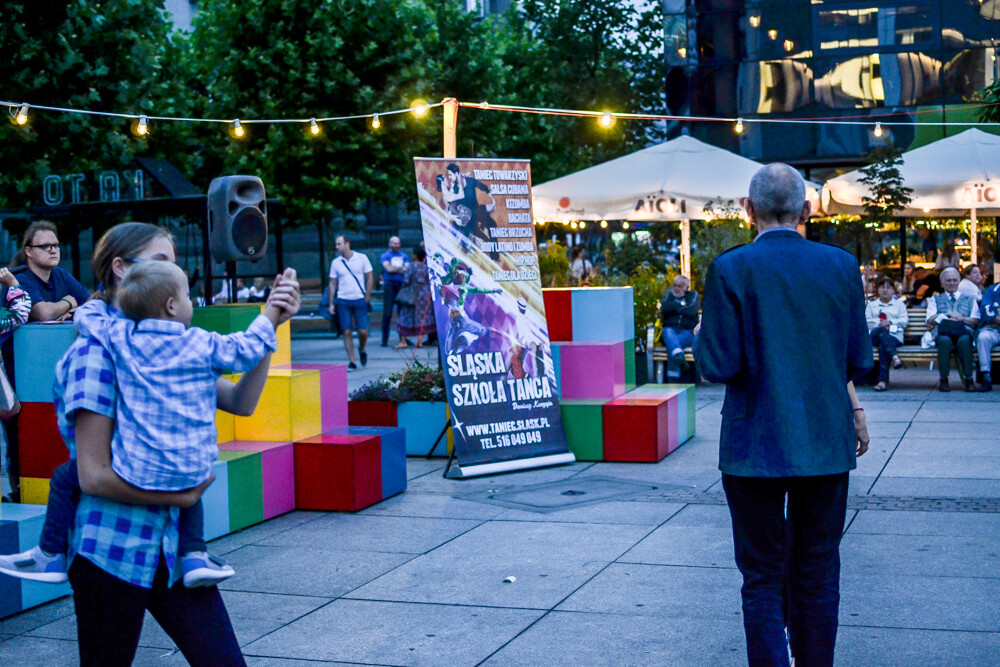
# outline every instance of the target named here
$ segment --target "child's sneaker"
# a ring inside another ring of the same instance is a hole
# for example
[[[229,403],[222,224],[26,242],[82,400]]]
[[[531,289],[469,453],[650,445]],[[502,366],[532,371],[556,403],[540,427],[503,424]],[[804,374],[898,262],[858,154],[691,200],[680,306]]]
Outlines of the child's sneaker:
[[[204,552],[192,552],[181,556],[184,586],[188,588],[213,586],[233,576],[235,572],[232,567],[228,565],[224,559]]]
[[[58,584],[68,582],[67,567],[67,560],[65,554],[47,555],[37,546],[30,550],[22,553],[0,556],[0,573],[19,578],[41,582]]]

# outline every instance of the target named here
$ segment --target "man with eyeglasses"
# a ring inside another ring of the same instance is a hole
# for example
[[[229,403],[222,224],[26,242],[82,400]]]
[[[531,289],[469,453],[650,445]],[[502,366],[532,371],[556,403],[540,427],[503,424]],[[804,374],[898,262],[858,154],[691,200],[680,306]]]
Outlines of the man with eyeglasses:
[[[24,240],[19,259],[23,260],[24,268],[14,270],[21,285],[32,298],[32,307],[28,321],[63,321],[70,318],[73,310],[81,303],[90,298],[90,292],[66,270],[59,267],[61,253],[55,225],[47,221],[36,221],[29,226],[24,235]]]

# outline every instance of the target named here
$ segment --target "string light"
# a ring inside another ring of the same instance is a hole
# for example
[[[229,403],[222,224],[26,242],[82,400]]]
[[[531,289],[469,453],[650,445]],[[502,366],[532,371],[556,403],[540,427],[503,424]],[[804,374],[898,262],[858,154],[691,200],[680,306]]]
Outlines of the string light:
[[[776,40],[778,35],[778,31],[775,29],[770,29],[767,34],[770,40]]]
[[[876,122],[873,134],[874,134],[875,138],[882,137],[883,133],[882,127],[880,122]]]
[[[28,113],[29,105],[25,103],[20,106],[20,107],[16,114],[15,118],[17,125],[25,125],[28,120]]]
[[[741,134],[744,130],[743,118],[738,118],[735,127],[735,131],[737,134]]]
[[[613,115],[609,111],[605,111],[601,117],[599,123],[602,127],[607,128],[612,127],[615,123],[615,119]]]
[[[411,103],[410,108],[415,117],[419,118],[424,116],[428,111],[428,106],[426,102],[422,99],[416,99]]]
[[[624,221],[622,225],[622,228],[626,230],[630,228],[630,224],[628,221]]]
[[[586,222],[582,221],[579,224],[579,228],[581,229],[585,229],[586,227]]]
[[[574,221],[570,223],[571,230],[572,229],[577,229],[578,225],[577,222]]]
[[[372,129],[376,130],[381,127],[381,121],[377,113],[372,115],[371,124]]]
[[[608,221],[606,220],[601,220],[600,223],[600,225],[602,229],[606,229],[608,226]]]
[[[315,118],[311,118],[309,125],[310,125],[309,130],[311,134],[315,136],[320,134],[321,129],[317,122]]]
[[[485,101],[484,101],[480,103],[479,108],[485,110],[489,110],[490,106],[489,102]]]
[[[791,40],[785,40],[783,44],[785,52],[791,52],[794,47],[794,42]]]
[[[233,133],[236,138],[241,138],[245,135],[245,131],[239,119],[235,119],[233,122]]]
[[[135,131],[137,135],[142,136],[146,135],[148,132],[148,117],[144,115],[139,117],[136,127]]]
[[[749,17],[749,22],[750,26],[755,28],[760,26],[760,16],[754,15]]]
[[[681,47],[676,50],[681,58],[686,58],[687,52],[687,51],[686,47]]]

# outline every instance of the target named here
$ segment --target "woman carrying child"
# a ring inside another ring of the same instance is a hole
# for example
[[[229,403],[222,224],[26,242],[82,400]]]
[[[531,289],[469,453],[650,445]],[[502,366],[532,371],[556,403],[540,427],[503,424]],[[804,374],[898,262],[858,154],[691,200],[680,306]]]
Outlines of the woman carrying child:
[[[134,658],[146,609],[152,614],[192,665],[245,665],[224,604],[216,586],[187,588],[180,582],[179,551],[179,508],[193,506],[212,480],[196,488],[177,492],[145,491],[126,482],[111,468],[111,444],[116,428],[116,406],[119,402],[115,368],[109,352],[88,338],[78,338],[57,365],[54,389],[60,431],[77,464],[81,493],[70,548],[69,580],[73,587],[81,665],[129,665]],[[129,265],[149,260],[175,262],[173,239],[165,229],[143,223],[124,223],[109,230],[96,246],[92,263],[98,280],[105,286],[104,298],[113,306],[118,306],[116,290]],[[254,411],[265,381],[271,357],[267,357],[236,384],[220,378],[217,383],[217,408],[247,416]],[[276,280],[268,303],[282,311],[278,324],[296,314],[299,304],[298,283],[289,275]]]

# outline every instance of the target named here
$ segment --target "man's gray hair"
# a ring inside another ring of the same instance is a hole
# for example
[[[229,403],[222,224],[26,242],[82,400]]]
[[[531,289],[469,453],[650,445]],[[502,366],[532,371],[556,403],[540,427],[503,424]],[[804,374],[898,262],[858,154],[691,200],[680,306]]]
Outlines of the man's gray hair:
[[[806,201],[805,182],[797,170],[785,163],[771,163],[758,170],[751,179],[749,190],[749,197],[755,217],[763,222],[787,225],[796,223],[801,214]]]
[[[947,267],[940,273],[940,278],[944,278],[946,274],[953,273],[957,276],[955,277],[961,278],[961,274],[956,267]]]

